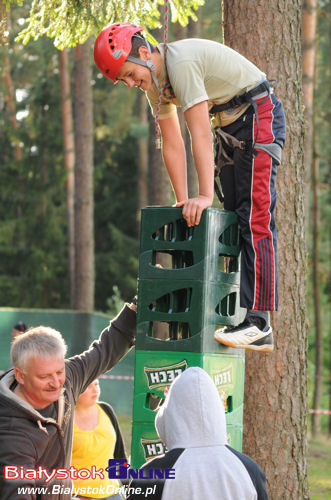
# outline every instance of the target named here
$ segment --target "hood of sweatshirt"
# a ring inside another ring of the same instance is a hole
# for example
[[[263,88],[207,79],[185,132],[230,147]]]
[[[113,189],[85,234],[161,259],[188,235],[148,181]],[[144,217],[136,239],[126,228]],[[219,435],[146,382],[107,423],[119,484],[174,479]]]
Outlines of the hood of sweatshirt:
[[[190,367],[173,381],[164,403],[159,410],[155,420],[155,424],[158,434],[169,450],[176,448],[183,448],[227,445],[225,413],[224,406],[217,389],[210,376],[202,369],[198,367]]]

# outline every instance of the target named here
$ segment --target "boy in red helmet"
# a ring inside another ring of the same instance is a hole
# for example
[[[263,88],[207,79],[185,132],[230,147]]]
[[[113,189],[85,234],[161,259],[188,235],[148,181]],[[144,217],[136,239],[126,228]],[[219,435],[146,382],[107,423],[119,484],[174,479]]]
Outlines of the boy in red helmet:
[[[96,64],[102,73],[115,83],[122,81],[129,87],[138,87],[145,92],[162,135],[162,154],[174,191],[178,207],[183,207],[183,215],[189,227],[199,224],[203,210],[212,205],[214,193],[214,167],[213,136],[210,126],[211,118],[217,145],[216,150],[221,188],[225,209],[236,211],[239,219],[242,239],[240,306],[247,308],[246,318],[240,325],[215,331],[215,340],[228,346],[268,352],[273,350],[272,328],[269,323],[269,311],[278,310],[277,242],[274,213],[276,198],[275,179],[285,139],[285,119],[282,106],[275,96],[265,74],[244,57],[227,46],[213,41],[200,39],[186,39],[151,47],[141,33],[144,28],[126,23],[118,23],[105,27],[95,41],[94,55]],[[176,106],[181,106],[191,135],[192,151],[199,182],[199,195],[189,199],[187,189],[186,155],[176,110]]]

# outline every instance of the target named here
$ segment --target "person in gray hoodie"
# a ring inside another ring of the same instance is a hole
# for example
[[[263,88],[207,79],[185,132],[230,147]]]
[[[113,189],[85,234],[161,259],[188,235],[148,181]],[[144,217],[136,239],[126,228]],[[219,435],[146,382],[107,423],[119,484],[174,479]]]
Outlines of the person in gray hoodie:
[[[94,341],[87,351],[65,360],[66,346],[60,333],[51,328],[42,326],[31,329],[14,340],[11,350],[11,354],[14,367],[3,375],[0,381],[0,500],[70,500],[72,495],[72,480],[77,473],[70,467],[72,443],[74,409],[78,396],[100,375],[110,370],[130,349],[134,343],[136,320],[136,304],[125,305],[115,319],[102,331],[98,340]],[[106,472],[100,470],[89,472],[93,474],[101,474]]]
[[[163,455],[144,464],[144,477],[153,476],[150,469],[173,469],[168,479],[162,480],[149,479],[133,480],[129,486],[128,500],[143,499],[148,487],[152,493],[148,496],[148,500],[267,500],[268,496],[264,474],[254,460],[230,447],[227,443],[226,425],[224,405],[213,381],[205,371],[198,367],[190,367],[175,379],[171,386],[164,403],[158,411],[155,421],[155,426],[158,434],[166,446],[168,451]]]

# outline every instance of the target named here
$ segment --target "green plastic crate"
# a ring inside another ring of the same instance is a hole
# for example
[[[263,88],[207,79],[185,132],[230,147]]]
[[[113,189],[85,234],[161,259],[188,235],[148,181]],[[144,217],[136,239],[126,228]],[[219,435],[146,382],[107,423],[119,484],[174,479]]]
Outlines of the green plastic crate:
[[[243,320],[246,310],[239,307],[239,286],[225,283],[204,282],[185,280],[140,280],[138,288],[138,304],[137,327],[136,349],[155,350],[180,350],[198,352],[220,352],[220,345],[213,340],[215,328],[222,325],[237,325]]]
[[[240,244],[239,228],[236,213],[214,208],[209,208],[204,211],[199,225],[189,228],[182,216],[182,209],[171,207],[148,207],[142,210],[140,251],[139,260],[139,279],[187,279],[205,281],[226,282],[239,285],[239,266]],[[159,263],[163,267],[156,267]]]
[[[133,422],[132,429],[131,461],[130,463],[132,468],[140,468],[145,462],[163,454],[167,451],[166,447],[157,434],[154,424],[150,423]],[[242,440],[243,430],[242,426],[227,424],[227,441],[230,446],[240,452],[242,451]]]
[[[193,366],[198,366],[204,369],[212,378],[224,403],[228,423],[242,425],[243,417],[244,373],[245,358],[242,351],[236,351],[236,354],[210,354],[186,352],[146,351],[136,351],[135,365],[133,409],[133,421],[138,422],[154,422],[156,412],[172,382],[177,376],[187,368]]]
[[[145,462],[165,453],[166,449],[165,445],[158,436],[153,423],[133,422],[132,427],[131,452],[131,468],[140,468]]]
[[[239,425],[235,425],[229,424],[227,422],[227,439],[229,446],[230,446],[240,452],[242,451],[243,431],[243,427]]]

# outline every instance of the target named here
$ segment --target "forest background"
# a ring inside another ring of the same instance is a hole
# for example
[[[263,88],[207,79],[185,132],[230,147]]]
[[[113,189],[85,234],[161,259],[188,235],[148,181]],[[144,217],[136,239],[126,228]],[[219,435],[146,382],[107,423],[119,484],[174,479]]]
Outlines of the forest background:
[[[75,295],[80,276],[72,277],[72,250],[80,246],[81,235],[70,228],[79,190],[72,175],[82,149],[74,151],[74,134],[80,133],[69,128],[65,138],[63,110],[65,102],[69,103],[77,120],[80,95],[77,83],[81,47],[91,55],[91,40],[79,47],[58,51],[53,40],[43,36],[26,44],[14,39],[26,27],[31,7],[29,2],[18,5],[13,3],[7,12],[2,5],[0,64],[1,78],[0,87],[0,218],[0,307],[44,308],[96,310],[114,314],[123,300],[128,300],[135,294],[138,263],[140,209],[147,205],[172,204],[174,200],[160,155],[154,145],[154,124],[142,93],[131,91],[120,85],[114,86],[99,73],[93,64],[87,64],[91,72],[89,102],[83,102],[93,114],[89,132],[93,142],[92,155],[94,168],[92,172],[93,210],[93,268],[87,278],[90,285],[88,305],[82,305]],[[315,168],[311,167],[312,177],[305,180],[310,200],[306,207],[308,262],[307,270],[308,368],[309,408],[316,408],[316,380],[320,384],[319,409],[331,409],[331,340],[329,308],[331,291],[329,262],[330,254],[330,202],[329,179],[330,151],[329,128],[330,73],[329,58],[330,36],[330,0],[320,0],[317,4],[317,25],[314,46],[316,53],[313,112],[307,126],[307,135],[311,140]],[[196,12],[197,19],[184,27],[177,23],[170,26],[170,40],[194,36],[222,41],[222,19],[219,1],[208,0]],[[320,415],[316,431],[331,434],[331,418],[326,415]],[[197,189],[193,165],[189,160],[191,194]],[[162,29],[154,29],[150,33],[161,42],[163,34]],[[70,87],[64,87],[63,78],[67,71]]]

